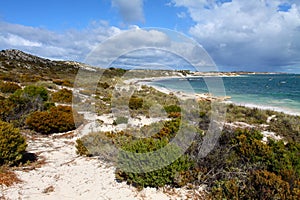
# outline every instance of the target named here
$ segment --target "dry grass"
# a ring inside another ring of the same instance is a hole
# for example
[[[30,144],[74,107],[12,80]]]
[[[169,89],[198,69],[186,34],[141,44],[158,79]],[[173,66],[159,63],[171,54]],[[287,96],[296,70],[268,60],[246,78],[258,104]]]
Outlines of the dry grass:
[[[16,183],[20,183],[21,181],[14,172],[5,167],[0,167],[0,185],[4,185],[8,187]]]

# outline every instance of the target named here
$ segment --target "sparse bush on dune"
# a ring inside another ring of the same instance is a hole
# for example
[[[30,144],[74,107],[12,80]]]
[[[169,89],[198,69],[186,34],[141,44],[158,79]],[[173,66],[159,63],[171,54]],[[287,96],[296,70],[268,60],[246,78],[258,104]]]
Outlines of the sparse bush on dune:
[[[25,138],[20,134],[19,129],[15,128],[14,128],[12,124],[6,122],[0,121],[0,165],[8,164],[9,165],[13,165],[18,163],[22,158],[24,153],[27,146]]]

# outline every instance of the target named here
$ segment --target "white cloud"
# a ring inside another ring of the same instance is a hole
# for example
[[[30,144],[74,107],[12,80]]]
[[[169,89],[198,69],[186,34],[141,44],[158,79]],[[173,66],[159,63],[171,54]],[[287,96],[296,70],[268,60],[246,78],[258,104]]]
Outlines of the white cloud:
[[[15,48],[38,55],[43,57],[55,59],[70,60],[82,61],[89,52],[94,48],[101,42],[111,36],[122,31],[115,27],[108,26],[105,22],[95,22],[91,23],[89,27],[81,31],[77,30],[70,30],[62,33],[58,33],[50,31],[45,29],[37,28],[15,24],[12,24],[4,22],[0,22],[0,49],[8,49]]]
[[[109,39],[100,44],[87,58],[85,62],[91,65],[106,67],[111,67],[111,62],[114,67],[129,67],[127,68],[146,66],[151,66],[158,67],[167,66],[171,68],[177,67],[195,70],[195,68],[191,66],[191,64],[201,70],[214,70],[213,68],[214,64],[211,59],[201,46],[200,46],[194,41],[176,32],[165,29],[132,29],[132,30],[124,32]]]
[[[42,44],[38,42],[33,42],[23,38],[17,35],[15,35],[8,33],[8,34],[0,36],[0,43],[5,43],[3,44],[19,47],[19,46],[30,47],[38,47],[42,46]]]
[[[197,23],[190,30],[190,34],[198,40],[206,49],[218,64],[226,66],[253,67],[252,70],[282,70],[279,66],[287,66],[296,64],[300,65],[300,7],[299,2],[279,0],[233,0],[232,2],[220,3],[220,1],[201,0],[197,1],[193,0],[173,0],[174,6],[183,6],[187,8],[191,18]],[[278,12],[278,7],[284,3],[288,3],[292,6],[284,12]],[[254,68],[256,66],[261,68]]]
[[[144,22],[143,5],[143,0],[112,0],[112,6],[118,9],[120,15],[125,23],[138,22]]]

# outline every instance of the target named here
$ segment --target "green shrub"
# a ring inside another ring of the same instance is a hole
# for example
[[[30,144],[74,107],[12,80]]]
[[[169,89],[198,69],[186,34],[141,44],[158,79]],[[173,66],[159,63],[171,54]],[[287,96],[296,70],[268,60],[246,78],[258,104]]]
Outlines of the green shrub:
[[[21,160],[27,146],[26,142],[24,137],[20,134],[19,129],[13,127],[13,125],[9,123],[0,121],[0,165],[6,164],[13,165],[11,164],[16,164]]]
[[[42,87],[36,86],[27,86],[22,90],[18,90],[16,91],[6,99],[2,101],[2,105],[0,109],[0,116],[3,121],[12,122],[19,126],[22,126],[27,115],[34,111],[43,110],[45,101],[47,101],[48,97],[48,93],[46,89]]]
[[[128,118],[126,117],[118,117],[113,121],[113,125],[123,124],[127,124],[128,122]]]
[[[37,111],[33,113],[26,119],[26,123],[30,129],[34,130],[37,132],[44,134],[48,134],[68,131],[73,130],[76,128],[73,116],[73,112],[75,112],[74,115],[77,115],[76,119],[80,119],[79,115],[74,111],[72,111],[72,108],[68,106],[59,106],[55,107],[51,107],[50,110],[46,111]]]
[[[163,163],[153,163],[152,157],[150,157],[146,152],[152,152],[160,149],[164,147],[168,144],[168,140],[161,140],[150,138],[145,138],[143,139],[137,140],[123,145],[122,147],[123,151],[120,153],[118,161],[119,161],[119,167],[116,171],[116,176],[117,180],[126,182],[135,186],[139,188],[148,187],[146,186],[155,187],[161,187],[167,185],[177,185],[175,179],[178,174],[184,171],[188,170],[193,166],[193,162],[186,156],[183,155],[170,164],[164,167],[157,169],[157,167]],[[158,162],[167,162],[179,153],[179,147],[172,145],[168,145],[168,150],[165,152],[161,152],[157,161]],[[134,173],[135,169],[141,169],[141,168],[147,171],[143,173]],[[136,154],[128,154],[125,152],[131,152]],[[140,155],[137,158],[136,155]],[[131,169],[134,172],[130,172]],[[152,171],[154,168],[156,170]]]
[[[25,97],[32,98],[41,98],[43,102],[48,100],[48,93],[47,89],[43,88],[45,87],[40,86],[28,85],[30,86],[26,86],[23,90],[24,91],[20,91],[21,95]]]
[[[143,99],[135,96],[132,96],[129,101],[129,107],[130,109],[135,110],[139,109],[143,107]]]
[[[164,108],[167,113],[178,112],[180,113],[181,112],[181,108],[177,105],[167,105],[169,106],[165,106]]]
[[[1,82],[0,85],[0,91],[4,93],[13,93],[17,90],[22,88],[17,84],[12,82]]]
[[[52,99],[54,102],[67,103],[71,103],[72,101],[72,91],[64,88],[58,91],[53,93],[52,95]]]

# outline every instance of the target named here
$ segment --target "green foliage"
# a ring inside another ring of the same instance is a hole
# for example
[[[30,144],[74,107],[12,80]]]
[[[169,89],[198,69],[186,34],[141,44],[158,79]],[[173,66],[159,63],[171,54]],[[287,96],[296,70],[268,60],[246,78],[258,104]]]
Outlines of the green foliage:
[[[12,122],[19,126],[22,126],[25,118],[32,112],[45,109],[44,108],[44,104],[45,102],[48,98],[48,93],[46,89],[42,87],[38,86],[34,86],[30,85],[31,86],[27,86],[22,90],[18,90],[16,91],[6,99],[2,101],[2,105],[0,109],[0,116],[3,121]]]
[[[32,98],[32,99],[35,98],[41,98],[43,102],[48,100],[48,92],[44,87],[40,86],[28,85],[30,86],[26,86],[23,91],[20,91],[21,94],[20,95],[25,97]],[[20,94],[19,93],[17,90],[16,95]]]
[[[7,164],[11,165],[16,164],[21,160],[27,146],[26,142],[24,137],[20,134],[19,129],[13,127],[13,125],[9,123],[0,121],[0,165]]]
[[[0,91],[4,93],[13,93],[17,90],[22,88],[17,84],[12,82],[1,82],[0,85]]]
[[[164,109],[167,113],[178,112],[180,113],[181,112],[181,108],[177,105],[167,105],[169,106],[164,106]]]
[[[224,130],[219,140],[219,144],[216,145],[213,151],[208,154],[205,158],[197,159],[197,167],[201,169],[198,173],[197,184],[206,183],[211,190],[213,199],[273,199],[297,199],[299,194],[300,166],[300,147],[298,143],[292,143],[284,144],[282,140],[277,142],[270,140],[266,143],[261,142],[262,135],[258,130],[239,129],[234,131],[230,130]],[[192,145],[187,153],[195,159],[198,154],[199,145],[202,141],[202,136],[197,139],[196,145]]]
[[[120,116],[122,117],[118,117],[113,121],[113,125],[123,124],[127,124],[128,122],[128,118],[126,117],[124,117]]]
[[[54,102],[67,103],[71,103],[72,101],[72,91],[64,88],[58,91],[53,93],[52,95],[52,99]]]
[[[168,113],[168,117],[171,118],[180,118],[181,116],[181,108],[177,105],[166,105],[168,106],[164,106],[164,110]]]
[[[122,148],[125,152],[121,152],[119,158],[119,162],[123,164],[122,167],[116,170],[116,178],[121,181],[125,181],[128,183],[140,188],[147,187],[147,186],[154,187],[160,187],[166,185],[177,185],[175,178],[178,174],[192,167],[194,163],[186,156],[182,156],[180,157],[170,164],[160,169],[155,169],[162,164],[159,162],[167,162],[171,159],[176,155],[178,155],[179,147],[173,145],[169,145],[168,151],[159,153],[159,158],[156,163],[153,163],[153,160],[148,160],[153,157],[146,153],[156,151],[164,147],[168,144],[167,140],[160,140],[151,138],[147,138],[134,141],[123,145]],[[140,168],[136,166],[140,166],[147,171],[143,173],[128,172],[128,169],[134,170]],[[127,154],[126,152],[131,152],[136,154]],[[136,155],[140,155],[137,158]]]
[[[74,112],[74,115],[79,115],[74,111],[73,111],[71,107],[67,106],[58,106],[56,107],[51,107],[50,110],[46,111],[37,111],[33,113],[26,119],[26,123],[30,129],[34,130],[37,132],[44,134],[48,134],[68,131],[73,130],[76,128],[73,116],[73,113]],[[77,116],[76,119],[80,119],[80,116]]]
[[[139,109],[143,107],[143,99],[135,96],[132,96],[129,101],[129,107],[130,109],[135,110]]]

